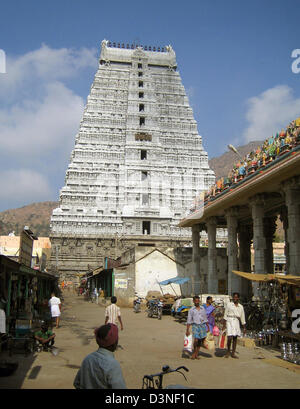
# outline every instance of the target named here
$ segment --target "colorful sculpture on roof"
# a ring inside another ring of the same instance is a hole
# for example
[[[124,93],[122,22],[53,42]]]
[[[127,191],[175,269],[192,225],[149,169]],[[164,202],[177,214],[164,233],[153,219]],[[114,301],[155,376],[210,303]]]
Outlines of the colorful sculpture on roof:
[[[217,181],[205,195],[205,202],[211,198],[216,196],[242,180],[246,177],[256,172],[257,170],[262,169],[280,156],[281,156],[288,152],[300,144],[300,117],[290,123],[285,130],[283,129],[273,137],[273,135],[264,141],[264,143],[254,151],[249,153],[240,161],[233,166],[227,177],[223,177]]]

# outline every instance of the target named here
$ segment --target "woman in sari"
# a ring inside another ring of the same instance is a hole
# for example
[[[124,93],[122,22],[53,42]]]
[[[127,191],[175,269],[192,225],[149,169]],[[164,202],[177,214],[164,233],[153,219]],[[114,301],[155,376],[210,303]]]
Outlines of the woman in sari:
[[[215,321],[214,312],[215,308],[212,304],[213,301],[211,296],[208,296],[206,300],[206,303],[202,305],[205,308],[207,316],[209,327],[210,332],[211,334],[213,333],[213,329],[215,325]]]

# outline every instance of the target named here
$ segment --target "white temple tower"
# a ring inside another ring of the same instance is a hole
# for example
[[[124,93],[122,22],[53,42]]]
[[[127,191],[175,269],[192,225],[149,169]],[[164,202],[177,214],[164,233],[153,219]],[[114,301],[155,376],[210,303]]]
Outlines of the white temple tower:
[[[190,230],[177,227],[178,223],[188,212],[195,197],[214,183],[214,172],[209,168],[207,155],[202,146],[202,138],[198,134],[196,122],[177,68],[175,53],[171,46],[160,48],[142,47],[111,43],[105,40],[101,44],[100,62],[85,108],[66,175],[65,184],[60,193],[60,207],[54,210],[51,218],[52,266],[66,276],[98,267],[105,256],[115,258],[125,250],[137,244],[144,245],[180,246],[190,241]]]

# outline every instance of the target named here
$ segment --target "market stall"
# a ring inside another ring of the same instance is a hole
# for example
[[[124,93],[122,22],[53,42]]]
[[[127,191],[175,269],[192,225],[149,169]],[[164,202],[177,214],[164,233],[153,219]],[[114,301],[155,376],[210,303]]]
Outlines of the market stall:
[[[5,333],[10,339],[12,346],[15,339],[20,341],[30,335],[31,330],[37,321],[44,320],[49,316],[48,300],[50,299],[51,292],[55,290],[57,286],[57,278],[51,274],[37,270],[31,268],[12,260],[5,256],[0,255],[0,289],[2,304],[4,304],[5,320]]]
[[[280,274],[255,274],[233,270],[233,273],[245,279],[258,283],[258,296],[250,302],[244,305],[246,318],[247,333],[247,337],[254,339],[256,344],[260,346],[272,345],[274,347],[281,347],[283,359],[291,360],[296,363],[300,363],[299,347],[300,345],[300,334],[295,333],[292,328],[293,319],[292,315],[293,311],[300,308],[300,276],[296,276]]]

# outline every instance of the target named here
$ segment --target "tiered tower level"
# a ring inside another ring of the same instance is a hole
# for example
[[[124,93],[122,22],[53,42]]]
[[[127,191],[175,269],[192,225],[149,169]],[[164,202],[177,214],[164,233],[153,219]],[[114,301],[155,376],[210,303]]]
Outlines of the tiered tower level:
[[[54,210],[51,220],[52,268],[57,268],[62,273],[82,272],[100,265],[104,256],[117,257],[125,250],[138,243],[171,246],[182,245],[190,240],[190,230],[177,227],[178,223],[188,212],[192,205],[194,198],[213,184],[215,180],[214,172],[208,167],[208,158],[197,130],[197,125],[178,71],[175,53],[171,46],[156,49],[149,47],[116,45],[104,40],[101,45],[99,67],[90,91],[66,174],[65,184],[60,193],[60,207]]]

